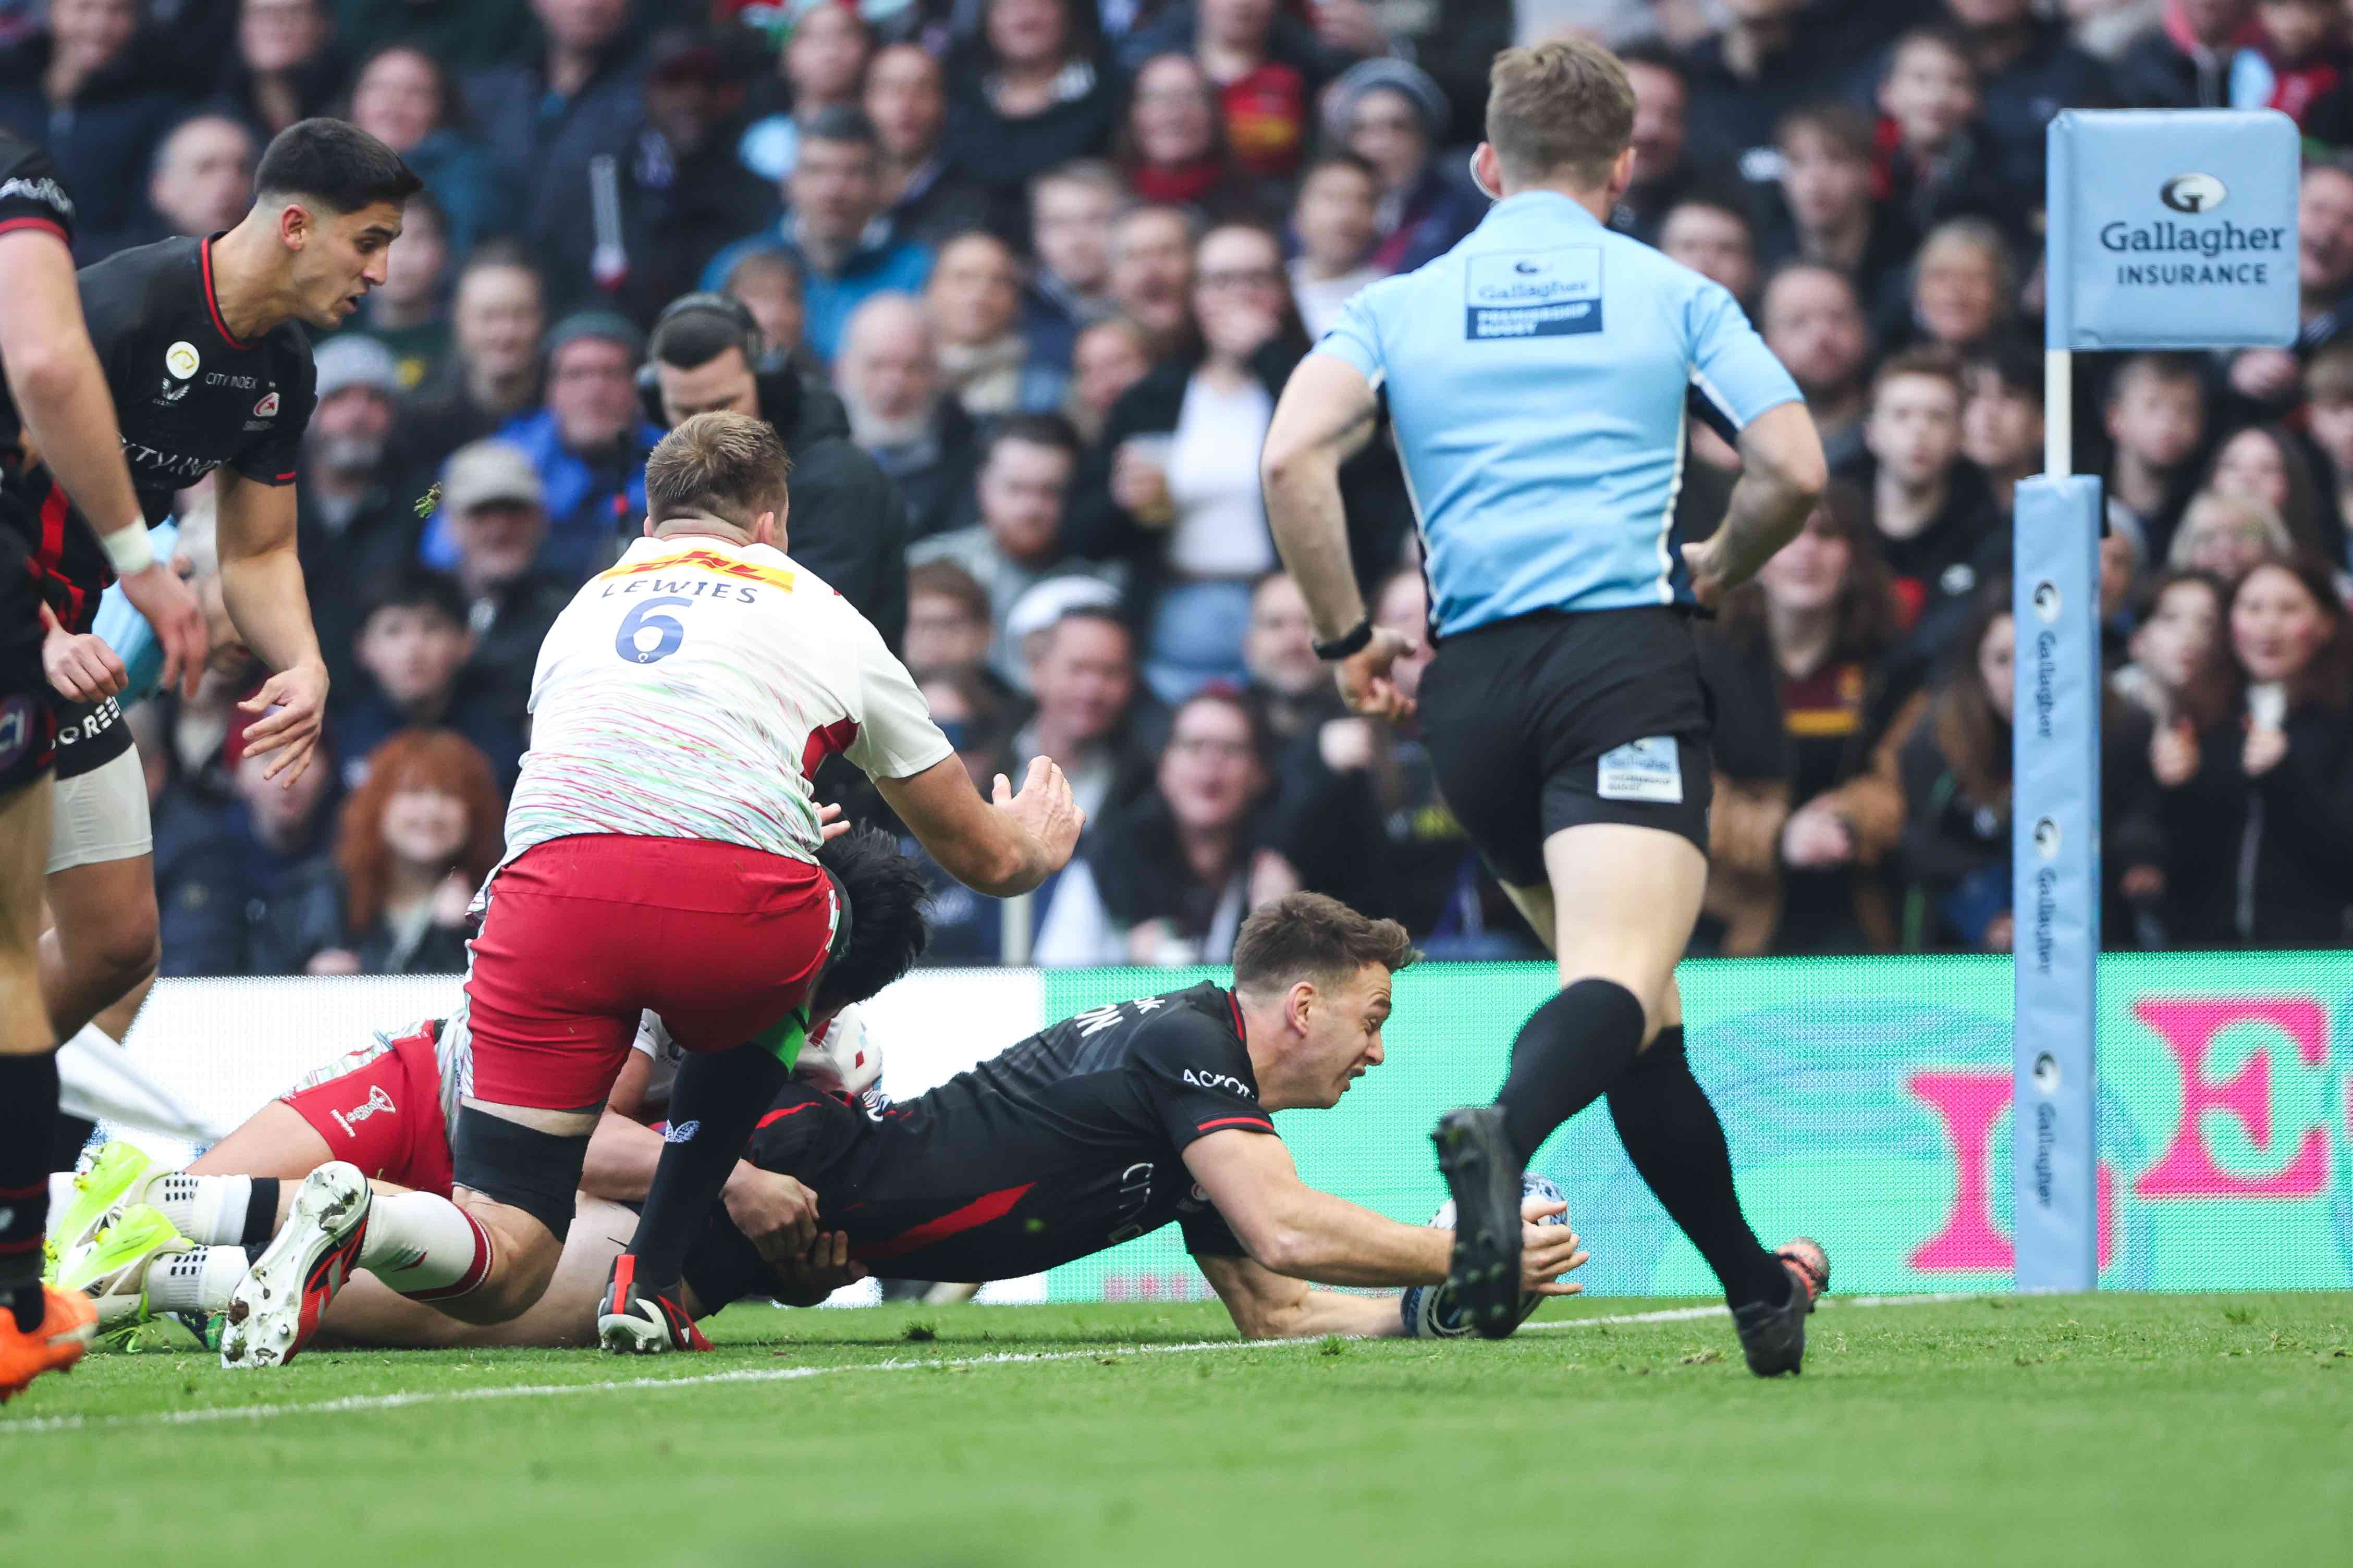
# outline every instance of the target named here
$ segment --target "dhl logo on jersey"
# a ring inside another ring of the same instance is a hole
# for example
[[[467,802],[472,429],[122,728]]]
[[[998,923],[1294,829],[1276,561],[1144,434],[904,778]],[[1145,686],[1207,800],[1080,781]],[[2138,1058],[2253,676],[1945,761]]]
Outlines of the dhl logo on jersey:
[[[706,571],[723,576],[767,584],[789,593],[795,587],[794,573],[735,559],[709,550],[691,549],[673,554],[656,556],[634,563],[622,563],[600,574],[600,580],[687,569]]]

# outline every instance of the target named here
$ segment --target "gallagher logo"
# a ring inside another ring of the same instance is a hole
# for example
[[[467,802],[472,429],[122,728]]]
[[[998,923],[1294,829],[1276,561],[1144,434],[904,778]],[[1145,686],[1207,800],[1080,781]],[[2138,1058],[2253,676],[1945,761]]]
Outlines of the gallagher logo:
[[[273,390],[256,403],[252,411],[253,417],[265,419],[276,416],[280,406],[280,397],[279,393]]]
[[[2219,178],[2204,173],[2188,173],[2175,176],[2165,183],[2159,193],[2160,199],[2167,207],[2184,214],[2198,215],[2211,212],[2224,204],[2228,195],[2228,189]]]

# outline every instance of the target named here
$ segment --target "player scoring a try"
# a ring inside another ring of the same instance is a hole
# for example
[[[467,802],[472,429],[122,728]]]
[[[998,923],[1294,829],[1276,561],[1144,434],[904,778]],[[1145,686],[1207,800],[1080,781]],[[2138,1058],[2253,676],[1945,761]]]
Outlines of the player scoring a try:
[[[1482,1333],[1508,1334],[1515,1324],[1521,1170],[1556,1126],[1605,1093],[1628,1157],[1722,1282],[1752,1371],[1767,1376],[1799,1369],[1805,1315],[1829,1276],[1812,1243],[1766,1252],[1742,1214],[1722,1126],[1685,1061],[1674,968],[1695,923],[1706,879],[1711,772],[1708,716],[1687,615],[1751,576],[1800,526],[1827,480],[1822,448],[1797,387],[1725,289],[1606,226],[1631,175],[1634,98],[1622,66],[1599,45],[1560,39],[1497,57],[1475,177],[1500,200],[1476,230],[1443,258],[1359,293],[1284,389],[1262,455],[1270,521],[1351,708],[1397,718],[1413,708],[1388,678],[1409,640],[1366,618],[1351,566],[1336,473],[1387,408],[1425,542],[1438,650],[1419,692],[1424,732],[1446,802],[1556,958],[1563,988],[1524,1025],[1497,1104],[1449,1114],[1435,1135],[1459,1213],[1454,1285]],[[1673,524],[1690,411],[1736,439],[1744,469],[1721,527],[1678,553]]]
[[[433,1265],[417,1281],[451,1317],[496,1323],[519,1315],[541,1296],[560,1257],[588,1141],[645,1009],[658,1013],[687,1056],[671,1098],[672,1125],[632,1248],[618,1260],[598,1321],[608,1348],[659,1351],[681,1343],[691,1326],[672,1300],[684,1252],[806,1037],[807,1000],[856,914],[816,861],[821,829],[807,775],[836,752],[874,777],[886,802],[944,868],[980,892],[1003,897],[1032,889],[1068,860],[1082,822],[1060,771],[1040,758],[1018,795],[1000,777],[994,805],[980,800],[908,674],[856,610],[786,555],[788,460],[772,426],[751,416],[709,413],[678,426],[648,458],[646,537],[580,592],[548,634],[533,679],[533,738],[508,813],[506,859],[490,879],[466,984],[473,1069],[451,1129],[456,1201],[416,1192],[375,1200],[361,1173],[341,1162],[314,1172],[295,1197],[291,1221],[237,1289],[221,1346],[225,1365],[275,1365],[314,1325],[371,1229],[399,1237]],[[813,1204],[797,1228],[803,1246],[816,1235]]]

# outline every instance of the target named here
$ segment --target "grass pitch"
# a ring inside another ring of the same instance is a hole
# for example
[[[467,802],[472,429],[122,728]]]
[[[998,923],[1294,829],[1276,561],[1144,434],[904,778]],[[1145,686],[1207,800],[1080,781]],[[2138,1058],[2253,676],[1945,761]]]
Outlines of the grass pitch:
[[[1028,1564],[1731,1563],[1770,1553],[1793,1563],[2337,1563],[2353,1556],[2353,1295],[1991,1299],[1875,1305],[1828,1301],[1813,1321],[1806,1376],[1765,1384],[1746,1374],[1724,1317],[1627,1318],[1691,1304],[1597,1300],[1556,1305],[1512,1342],[1237,1344],[1213,1305],[727,1311],[714,1355],[620,1362],[591,1352],[313,1352],[280,1375],[227,1374],[204,1352],[94,1357],[0,1414],[0,1562],[323,1563],[334,1568],[425,1563],[808,1564],[816,1568],[1008,1568]]]

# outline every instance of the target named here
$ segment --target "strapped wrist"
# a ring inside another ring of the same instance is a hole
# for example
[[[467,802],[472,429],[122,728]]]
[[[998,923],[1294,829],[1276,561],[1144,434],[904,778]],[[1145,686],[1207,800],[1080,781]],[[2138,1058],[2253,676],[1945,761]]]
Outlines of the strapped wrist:
[[[128,577],[144,570],[154,562],[148,527],[142,518],[100,537],[100,542],[118,577]]]

